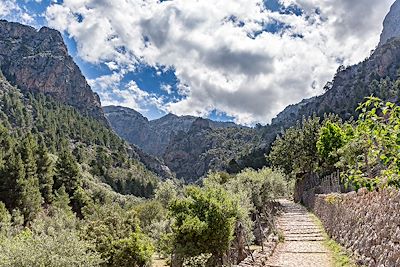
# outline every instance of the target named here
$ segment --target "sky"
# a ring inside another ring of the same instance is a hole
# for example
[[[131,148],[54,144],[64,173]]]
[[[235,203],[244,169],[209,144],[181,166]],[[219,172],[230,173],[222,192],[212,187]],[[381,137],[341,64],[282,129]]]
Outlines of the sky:
[[[93,90],[99,94],[103,105],[120,105],[135,109],[150,119],[158,118],[168,113],[180,115],[192,115],[249,125],[257,123],[266,124],[288,105],[296,103],[303,99],[322,94],[324,85],[331,80],[340,65],[352,65],[365,59],[378,44],[384,18],[395,0],[185,0],[0,0],[0,18],[23,23],[38,28],[46,26],[60,30],[71,54],[87,79]]]

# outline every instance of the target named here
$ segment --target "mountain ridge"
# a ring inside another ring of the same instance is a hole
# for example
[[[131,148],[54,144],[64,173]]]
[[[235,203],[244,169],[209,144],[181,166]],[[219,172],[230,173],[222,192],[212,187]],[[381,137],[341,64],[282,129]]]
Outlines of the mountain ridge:
[[[187,115],[183,116],[178,116],[171,113],[167,114],[160,118],[153,120],[149,120],[139,112],[131,108],[119,106],[105,106],[103,109],[108,120],[112,128],[122,137],[129,142],[136,145],[142,149],[147,153],[157,156],[162,156],[170,141],[174,135],[181,131],[188,132],[193,124],[199,117]],[[223,122],[206,119],[208,120],[212,129],[233,127],[231,128],[248,128],[245,126],[238,125],[232,122]]]
[[[383,30],[380,37],[380,41],[378,46],[380,46],[384,45],[387,41],[391,39],[391,38],[400,37],[400,26],[399,28],[400,22],[400,1],[396,0],[391,7],[389,12],[386,16],[383,23]]]
[[[107,121],[102,110],[99,96],[91,89],[79,68],[70,55],[60,32],[47,27],[43,27],[39,30],[29,26],[14,22],[9,22],[5,20],[0,20],[0,68],[3,74],[12,85],[16,86],[24,92],[41,93],[46,94],[63,103],[73,106],[79,110],[82,114],[91,116],[107,124]]]

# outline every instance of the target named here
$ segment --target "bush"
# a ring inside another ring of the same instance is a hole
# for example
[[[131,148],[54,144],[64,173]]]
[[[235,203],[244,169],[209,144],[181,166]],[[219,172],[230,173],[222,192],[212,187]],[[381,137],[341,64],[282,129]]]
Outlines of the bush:
[[[94,252],[93,247],[90,243],[79,238],[78,232],[75,228],[76,225],[75,218],[67,216],[60,211],[52,218],[42,214],[32,223],[31,228],[20,231],[8,231],[15,234],[0,238],[0,266],[9,267],[39,267],[43,266],[60,267],[78,266],[80,267],[99,266],[103,262],[98,253]]]
[[[113,242],[112,254],[110,266],[126,267],[136,267],[149,266],[150,261],[154,251],[153,247],[146,236],[140,233],[133,233],[127,238],[121,239]]]
[[[174,219],[173,230],[173,240],[175,249],[175,253],[179,259],[198,256],[205,253],[212,254],[208,262],[208,266],[221,266],[223,254],[229,249],[233,237],[234,227],[238,214],[238,204],[236,200],[232,198],[228,192],[221,187],[207,188],[203,189],[191,186],[186,188],[186,195],[184,198],[175,200],[171,205],[170,209],[171,215]]]

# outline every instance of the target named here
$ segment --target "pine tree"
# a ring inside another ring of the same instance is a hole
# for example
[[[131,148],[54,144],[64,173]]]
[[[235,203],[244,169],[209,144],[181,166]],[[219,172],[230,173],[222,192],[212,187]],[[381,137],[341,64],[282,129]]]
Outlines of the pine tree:
[[[4,203],[9,210],[12,210],[17,207],[17,200],[18,196],[17,187],[17,180],[25,178],[25,172],[22,160],[20,156],[16,151],[12,151],[6,159],[5,163],[4,168],[1,173],[0,184],[0,201],[4,202]]]
[[[40,191],[45,203],[51,203],[53,199],[53,186],[54,182],[53,177],[54,176],[53,163],[50,157],[47,149],[44,143],[41,141],[37,154],[37,173],[39,181],[40,187]]]
[[[34,155],[34,151],[36,151],[36,143],[31,134],[29,134],[23,141],[20,149],[22,157],[21,156],[19,160],[17,157],[17,163],[20,159],[23,163],[25,172],[23,177],[19,177],[17,180],[18,198],[18,206],[23,214],[25,219],[25,223],[32,221],[41,209],[41,205],[43,201],[40,191],[39,182],[37,174],[37,168],[36,161]]]
[[[65,190],[65,186],[61,186],[55,193],[54,199],[52,205],[56,210],[58,210],[62,211],[69,216],[73,216],[73,214],[72,210],[70,206],[70,199],[68,195]]]
[[[71,196],[73,196],[74,192],[78,187],[81,183],[81,179],[77,162],[76,161],[67,145],[65,145],[57,161],[56,166],[56,174],[54,178],[54,185],[55,189],[59,189],[63,185],[64,185],[67,193]]]
[[[25,170],[26,179],[37,179],[37,167],[36,162],[35,155],[37,148],[37,144],[31,134],[28,134],[23,140],[20,149],[19,148],[22,159],[24,164]]]

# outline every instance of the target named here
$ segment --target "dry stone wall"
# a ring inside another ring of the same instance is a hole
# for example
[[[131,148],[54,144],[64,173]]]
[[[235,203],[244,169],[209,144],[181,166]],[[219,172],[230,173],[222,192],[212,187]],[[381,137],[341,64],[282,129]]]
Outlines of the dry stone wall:
[[[365,266],[378,267],[390,267],[400,266],[400,192],[397,190],[385,190],[378,192],[369,192],[361,189],[358,193],[354,192],[343,194],[315,195],[313,208],[314,212],[321,220],[328,234],[339,243],[354,253],[355,257],[359,263]]]

